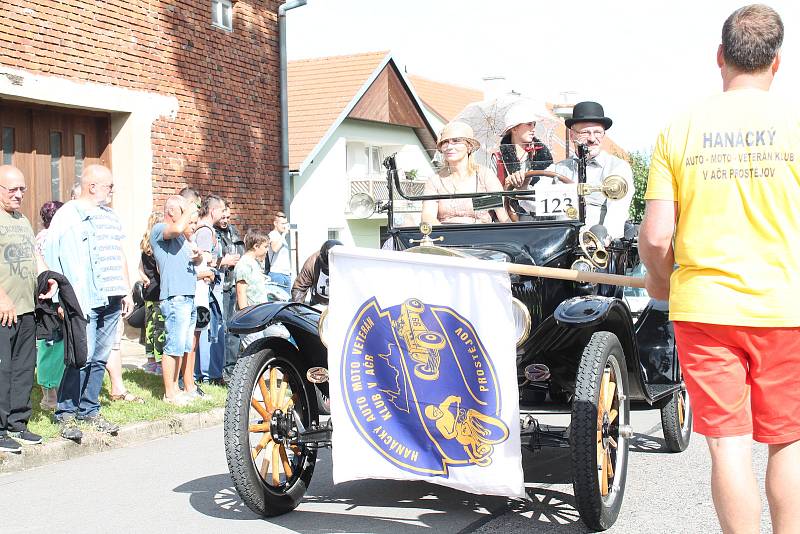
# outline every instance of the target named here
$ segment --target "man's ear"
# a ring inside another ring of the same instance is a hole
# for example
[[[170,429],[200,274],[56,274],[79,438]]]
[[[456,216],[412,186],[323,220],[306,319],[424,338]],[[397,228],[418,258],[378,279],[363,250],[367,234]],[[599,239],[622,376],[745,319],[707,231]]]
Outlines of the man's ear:
[[[721,43],[718,47],[717,56],[717,64],[719,68],[723,68],[725,64],[724,57],[724,51],[723,46]]]
[[[781,51],[779,50],[776,54],[775,58],[773,60],[771,67],[771,71],[773,75],[777,72],[780,66],[781,58]]]

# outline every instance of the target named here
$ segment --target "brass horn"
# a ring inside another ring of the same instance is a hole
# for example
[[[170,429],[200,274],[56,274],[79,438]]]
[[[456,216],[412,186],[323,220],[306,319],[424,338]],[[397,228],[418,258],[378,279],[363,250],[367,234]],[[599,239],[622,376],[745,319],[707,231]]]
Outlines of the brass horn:
[[[578,194],[581,196],[587,196],[595,192],[601,192],[607,198],[611,200],[617,200],[622,198],[628,193],[628,184],[621,176],[615,175],[611,175],[604,178],[601,185],[578,184]]]

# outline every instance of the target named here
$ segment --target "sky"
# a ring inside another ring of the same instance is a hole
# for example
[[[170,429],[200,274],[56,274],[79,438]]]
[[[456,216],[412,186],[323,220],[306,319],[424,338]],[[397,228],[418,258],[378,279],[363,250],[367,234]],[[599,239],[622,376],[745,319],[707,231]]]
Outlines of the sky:
[[[601,103],[614,124],[608,134],[626,150],[651,150],[659,131],[672,115],[699,100],[721,91],[721,80],[715,58],[723,22],[730,13],[745,3],[727,0],[609,1],[465,0],[308,0],[308,4],[287,13],[287,53],[290,60],[388,50],[406,72],[435,80],[484,90],[484,77],[505,76],[507,88],[541,101],[558,102],[567,91],[573,101],[592,100]],[[768,3],[782,16],[785,28],[781,65],[772,88],[775,92],[793,99],[800,88],[800,1],[782,0]]]

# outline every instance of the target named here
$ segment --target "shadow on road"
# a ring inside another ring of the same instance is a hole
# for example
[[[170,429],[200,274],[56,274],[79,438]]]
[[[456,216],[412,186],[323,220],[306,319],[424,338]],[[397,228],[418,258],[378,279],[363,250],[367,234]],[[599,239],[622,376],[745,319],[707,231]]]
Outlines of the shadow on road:
[[[505,514],[514,514],[514,524],[524,523],[525,527],[537,532],[570,533],[587,532],[579,517],[573,495],[550,488],[554,485],[571,485],[572,477],[569,449],[545,449],[533,453],[523,449],[524,479],[530,501],[513,500],[501,497],[475,495],[424,482],[405,482],[386,480],[361,480],[332,485],[330,451],[321,451],[311,486],[296,511],[278,517],[262,518],[251,511],[239,497],[228,473],[209,476],[187,482],[175,488],[175,492],[189,494],[190,505],[199,512],[210,517],[232,520],[262,520],[300,533],[357,532],[387,533],[437,530],[442,533],[462,533],[473,532],[489,521]],[[666,446],[663,439],[643,434],[636,434],[631,441],[631,453],[666,452]]]

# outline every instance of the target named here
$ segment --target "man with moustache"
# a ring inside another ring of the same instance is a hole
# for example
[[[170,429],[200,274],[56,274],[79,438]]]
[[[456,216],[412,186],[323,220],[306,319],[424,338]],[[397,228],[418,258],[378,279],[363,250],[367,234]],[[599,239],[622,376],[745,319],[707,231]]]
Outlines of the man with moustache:
[[[590,227],[600,224],[605,227],[610,238],[620,238],[624,236],[625,223],[628,219],[630,206],[634,192],[633,172],[628,162],[603,150],[602,145],[606,132],[612,125],[613,120],[605,116],[603,107],[597,102],[585,101],[574,105],[572,117],[564,121],[569,131],[570,139],[574,146],[576,155],[578,145],[584,145],[588,151],[588,158],[586,170],[586,183],[590,185],[600,185],[607,176],[616,175],[621,176],[628,185],[628,192],[622,199],[610,201],[599,191],[585,197],[586,212],[585,217],[585,226]],[[578,182],[578,156],[574,155],[553,165],[548,169]],[[518,177],[510,177],[512,187],[526,187]],[[527,201],[520,201],[520,205],[524,207]]]

